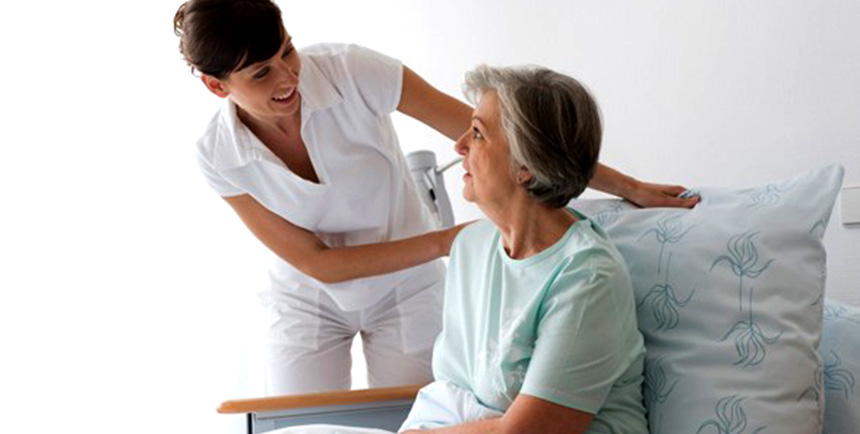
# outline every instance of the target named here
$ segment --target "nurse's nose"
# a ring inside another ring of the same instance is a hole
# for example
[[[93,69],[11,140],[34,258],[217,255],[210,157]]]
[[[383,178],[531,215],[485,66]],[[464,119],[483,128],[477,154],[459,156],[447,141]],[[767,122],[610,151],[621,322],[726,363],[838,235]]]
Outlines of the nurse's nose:
[[[276,62],[278,70],[288,78],[291,84],[297,84],[298,82],[299,73],[298,69],[293,67],[289,61],[283,58],[280,62]]]

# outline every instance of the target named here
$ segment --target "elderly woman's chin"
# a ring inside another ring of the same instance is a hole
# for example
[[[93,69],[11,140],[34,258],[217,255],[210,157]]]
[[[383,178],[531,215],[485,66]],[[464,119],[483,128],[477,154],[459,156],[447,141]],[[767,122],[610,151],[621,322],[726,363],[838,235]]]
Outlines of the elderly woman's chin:
[[[474,203],[476,202],[476,200],[473,187],[470,179],[465,179],[464,182],[463,192],[462,193],[463,197],[467,202]]]

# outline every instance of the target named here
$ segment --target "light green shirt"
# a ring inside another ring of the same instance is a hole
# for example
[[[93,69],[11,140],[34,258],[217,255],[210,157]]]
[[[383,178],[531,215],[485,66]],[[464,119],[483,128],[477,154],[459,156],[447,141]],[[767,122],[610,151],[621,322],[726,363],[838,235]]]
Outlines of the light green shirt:
[[[603,230],[576,212],[581,220],[572,225],[557,243],[536,255],[523,260],[512,260],[504,250],[499,230],[489,221],[480,221],[464,229],[453,244],[446,284],[443,330],[436,343],[433,359],[434,378],[448,381],[475,394],[480,403],[492,409],[505,412],[520,392],[596,416],[588,431],[624,434],[648,433],[642,396],[644,348],[643,339],[637,328],[633,290],[624,261]]]

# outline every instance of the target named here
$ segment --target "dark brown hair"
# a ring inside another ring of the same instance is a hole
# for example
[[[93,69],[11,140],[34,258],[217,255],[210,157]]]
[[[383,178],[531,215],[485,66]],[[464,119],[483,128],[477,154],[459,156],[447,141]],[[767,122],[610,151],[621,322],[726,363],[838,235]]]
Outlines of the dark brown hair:
[[[253,64],[270,58],[276,54],[281,46],[284,35],[280,8],[269,0],[191,0],[181,4],[174,17],[174,33],[180,37],[179,48],[187,63],[196,70],[219,79],[225,79],[231,73]]]

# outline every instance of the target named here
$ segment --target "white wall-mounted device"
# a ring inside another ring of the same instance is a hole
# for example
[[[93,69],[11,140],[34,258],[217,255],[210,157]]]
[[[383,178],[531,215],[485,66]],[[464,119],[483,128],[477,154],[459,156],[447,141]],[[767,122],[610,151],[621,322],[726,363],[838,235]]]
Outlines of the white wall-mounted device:
[[[463,160],[458,158],[443,166],[437,167],[435,154],[431,151],[423,150],[409,153],[406,157],[411,174],[421,197],[424,203],[437,218],[443,227],[453,226],[454,222],[453,210],[444,184],[443,172]]]
[[[844,187],[841,192],[842,194],[841,202],[842,220],[843,225],[848,226],[860,226],[860,185],[856,186]]]

